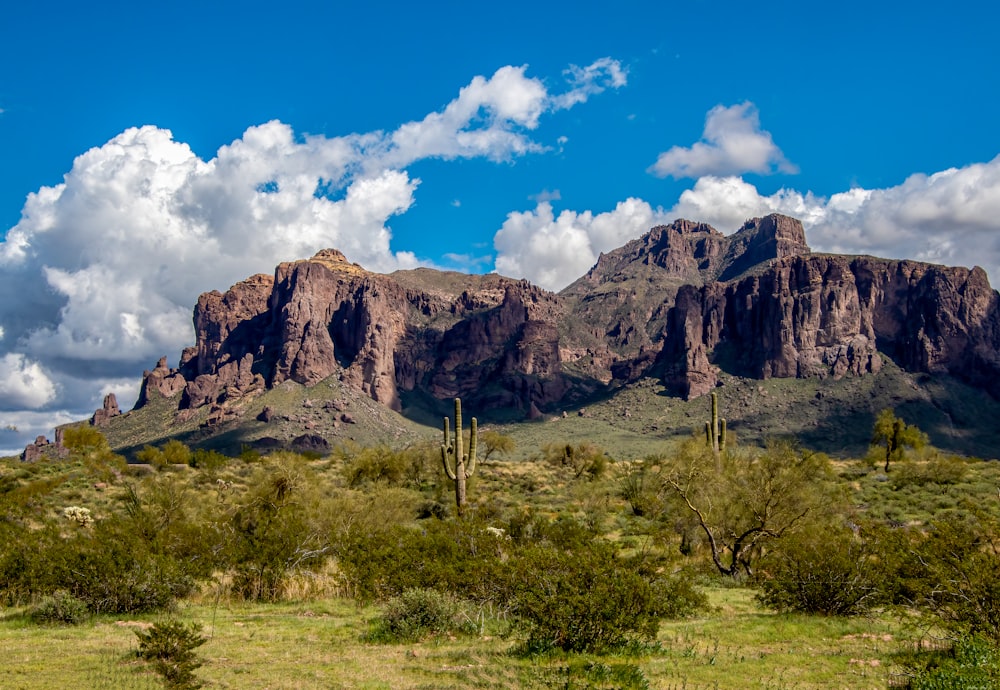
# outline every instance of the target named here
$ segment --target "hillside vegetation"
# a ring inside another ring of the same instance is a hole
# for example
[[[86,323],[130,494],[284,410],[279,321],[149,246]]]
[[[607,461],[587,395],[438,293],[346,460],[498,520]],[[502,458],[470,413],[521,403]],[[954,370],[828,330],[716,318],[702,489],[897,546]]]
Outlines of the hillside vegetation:
[[[247,447],[234,456],[175,440],[130,449],[138,463],[126,464],[101,432],[87,425],[66,430],[67,458],[28,463],[9,458],[0,465],[0,633],[6,687],[125,687],[167,687],[576,688],[747,688],[988,687],[1000,678],[1000,599],[994,576],[1000,561],[1000,464],[951,454],[927,443],[918,425],[895,446],[869,424],[866,435],[877,443],[854,457],[833,458],[796,442],[793,433],[754,445],[730,424],[715,451],[702,434],[628,435],[635,415],[610,417],[610,404],[514,428],[481,423],[463,517],[457,516],[455,486],[441,467],[441,429],[395,445],[346,441],[328,452],[260,451]],[[697,420],[692,407],[689,428],[703,429],[711,414],[703,398]],[[639,406],[658,393],[637,388],[628,392]],[[731,403],[724,386],[718,399],[723,416]],[[897,411],[885,412],[890,436]]]

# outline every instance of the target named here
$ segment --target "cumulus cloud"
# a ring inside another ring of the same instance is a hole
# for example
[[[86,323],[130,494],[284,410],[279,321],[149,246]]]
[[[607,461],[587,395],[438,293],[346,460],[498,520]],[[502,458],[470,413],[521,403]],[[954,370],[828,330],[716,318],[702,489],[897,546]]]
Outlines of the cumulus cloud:
[[[533,211],[510,213],[502,227],[494,236],[494,245],[498,255],[495,264],[497,272],[516,278],[526,278],[547,289],[558,291],[586,272],[596,261],[600,253],[615,248],[640,235],[656,224],[664,221],[665,217],[660,209],[654,210],[646,201],[630,198],[617,204],[614,210],[597,214],[587,211],[580,213],[564,209],[556,218],[550,201],[541,200]]]
[[[602,90],[625,84],[625,72],[617,61],[605,58],[583,68],[571,67],[561,91],[527,75],[525,66],[499,68],[491,77],[476,76],[445,108],[395,129],[335,137],[298,135],[285,123],[273,121],[254,126],[205,161],[167,130],[152,126],[134,127],[77,157],[60,184],[29,194],[19,221],[0,243],[0,325],[0,395],[10,412],[34,410],[41,414],[70,411],[77,416],[94,408],[110,386],[122,392],[124,405],[135,392],[139,372],[164,354],[175,355],[192,342],[191,308],[201,291],[224,288],[255,272],[271,272],[277,262],[305,257],[324,247],[335,247],[370,270],[387,271],[419,265],[413,253],[394,250],[388,220],[411,209],[420,182],[405,169],[421,159],[484,158],[501,162],[547,148],[531,136],[545,114],[581,103]]]
[[[702,140],[689,147],[675,146],[660,155],[649,171],[661,177],[696,178],[708,175],[717,176],[737,175],[750,172],[768,174],[778,171],[788,173],[798,173],[797,167],[786,159],[783,153],[774,143],[769,132],[761,130],[758,111],[751,102],[730,106],[717,105],[708,112]]]
[[[995,288],[1000,280],[1000,156],[989,162],[949,169],[931,175],[915,174],[897,186],[881,189],[852,189],[826,197],[784,188],[771,195],[762,195],[755,186],[738,177],[704,176],[680,195],[677,203],[668,210],[656,209],[640,199],[631,198],[618,204],[614,211],[595,214],[565,210],[555,217],[551,204],[543,201],[532,211],[511,213],[494,238],[497,272],[523,278],[557,291],[582,275],[595,263],[599,252],[615,248],[643,234],[654,225],[680,218],[705,222],[727,234],[735,231],[748,219],[776,212],[802,219],[810,246],[816,251],[850,254],[868,254],[889,258],[908,258],[943,264],[985,268]]]
[[[40,408],[55,398],[57,387],[44,372],[38,363],[27,359],[25,355],[17,353],[8,353],[0,359],[0,405],[9,409],[26,408],[33,409]]]
[[[772,195],[761,195],[755,187],[741,179],[707,177],[698,180],[693,188],[684,192],[668,215],[703,220],[726,232],[734,230],[747,218],[778,212],[800,218],[805,226],[809,243],[815,250],[849,254],[869,254],[891,258],[910,258],[949,265],[979,266],[985,269],[995,284],[1000,279],[1000,156],[989,162],[948,169],[931,175],[914,174],[897,186],[880,189],[852,189],[826,198],[783,188]]]

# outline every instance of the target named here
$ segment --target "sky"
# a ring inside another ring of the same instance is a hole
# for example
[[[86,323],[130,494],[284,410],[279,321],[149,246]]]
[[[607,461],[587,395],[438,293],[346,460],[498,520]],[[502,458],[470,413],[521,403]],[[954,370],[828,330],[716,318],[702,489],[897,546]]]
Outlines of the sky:
[[[986,2],[742,2],[406,3],[260,2],[56,2],[6,6],[0,28],[0,357],[0,453],[12,453],[56,425],[85,417],[112,391],[126,410],[135,401],[142,372],[164,355],[176,367],[182,349],[194,343],[191,313],[198,296],[331,246],[370,270],[382,272],[418,266],[509,275],[558,291],[587,271],[601,254],[679,217],[707,222],[728,235],[749,218],[777,211],[802,219],[812,249],[982,267],[1000,283],[1000,49],[995,36],[1000,10]]]

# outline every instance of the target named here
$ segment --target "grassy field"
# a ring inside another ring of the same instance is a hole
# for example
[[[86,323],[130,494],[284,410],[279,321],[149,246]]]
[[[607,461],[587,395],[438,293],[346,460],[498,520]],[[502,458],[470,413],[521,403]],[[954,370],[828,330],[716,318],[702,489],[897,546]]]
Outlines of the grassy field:
[[[380,689],[513,688],[614,688],[760,689],[885,688],[895,670],[894,655],[917,644],[920,632],[891,618],[840,618],[775,614],[757,607],[751,591],[740,588],[709,588],[712,611],[701,617],[662,624],[656,646],[630,656],[559,655],[525,658],[510,654],[511,643],[498,628],[480,635],[416,643],[388,645],[365,642],[362,638],[378,609],[339,599],[279,604],[184,604],[176,614],[181,620],[201,623],[209,640],[198,650],[204,664],[196,674],[211,688],[363,688]],[[0,648],[5,649],[0,668],[0,683],[5,688],[23,690],[77,687],[96,688],[160,688],[159,681],[136,656],[135,627],[157,620],[155,616],[122,619],[100,618],[78,627],[40,627],[26,622],[16,609],[0,613]]]

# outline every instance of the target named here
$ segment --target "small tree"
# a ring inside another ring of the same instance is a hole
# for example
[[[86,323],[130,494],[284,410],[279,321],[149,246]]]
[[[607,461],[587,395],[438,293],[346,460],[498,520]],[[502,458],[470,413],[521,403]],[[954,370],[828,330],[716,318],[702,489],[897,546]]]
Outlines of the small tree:
[[[753,454],[728,449],[721,453],[717,465],[713,449],[693,439],[686,442],[670,467],[664,470],[664,487],[693,517],[697,525],[705,534],[714,564],[721,574],[734,577],[744,574],[752,577],[754,563],[768,541],[779,538],[794,528],[808,515],[822,504],[824,497],[819,481],[829,472],[829,463],[824,455],[800,452],[789,442],[772,443],[763,453]]]
[[[505,455],[514,451],[516,444],[513,438],[494,430],[487,430],[480,433],[479,446],[482,452],[482,462],[488,462],[491,457],[495,455]]]
[[[871,444],[876,445],[885,445],[886,449],[884,471],[889,472],[891,462],[901,460],[904,456],[904,447],[909,447],[917,450],[925,446],[928,441],[927,436],[915,426],[906,424],[903,420],[897,417],[891,409],[886,408],[879,413],[874,424]]]

